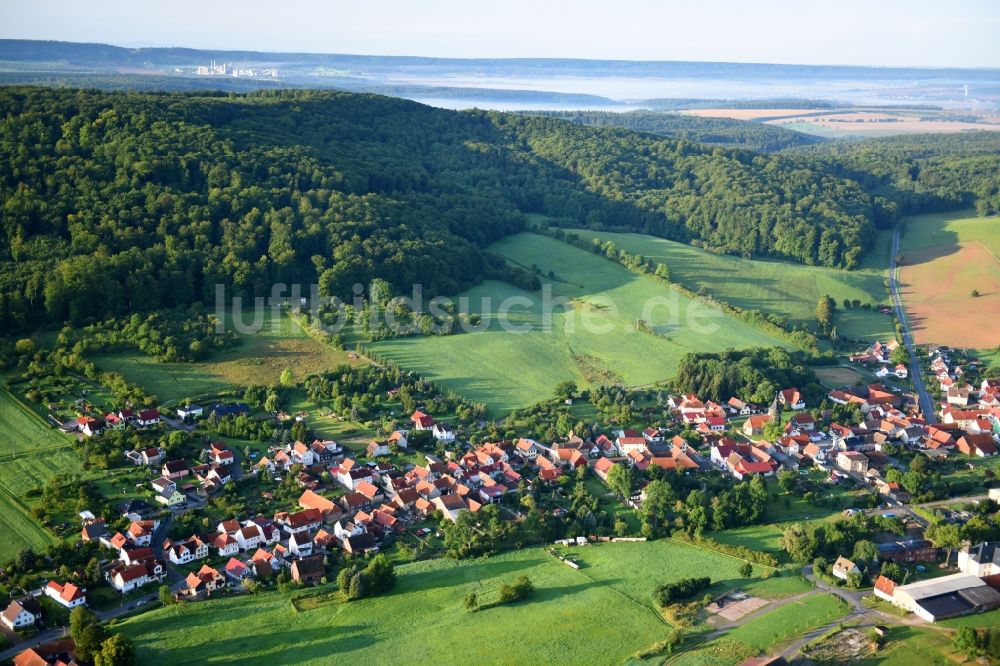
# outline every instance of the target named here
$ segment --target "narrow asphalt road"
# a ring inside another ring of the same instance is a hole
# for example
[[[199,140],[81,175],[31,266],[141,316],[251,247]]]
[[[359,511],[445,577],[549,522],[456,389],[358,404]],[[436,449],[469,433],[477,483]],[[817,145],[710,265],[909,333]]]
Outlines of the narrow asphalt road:
[[[937,423],[934,405],[927,391],[922,378],[921,369],[916,353],[906,314],[899,291],[898,268],[896,258],[899,252],[900,233],[898,227],[894,232],[890,259],[889,282],[891,296],[897,319],[901,323],[903,343],[909,353],[910,361],[909,375],[917,395],[926,423],[931,424]]]

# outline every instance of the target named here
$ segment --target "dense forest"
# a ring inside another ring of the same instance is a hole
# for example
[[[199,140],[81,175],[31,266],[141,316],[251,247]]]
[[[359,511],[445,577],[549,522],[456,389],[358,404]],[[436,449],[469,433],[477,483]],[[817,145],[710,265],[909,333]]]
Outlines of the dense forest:
[[[717,249],[781,256],[810,263],[852,266],[872,233],[870,202],[861,188],[785,161],[641,135],[621,129],[591,129],[552,119],[477,112],[457,113],[390,98],[323,91],[259,92],[244,96],[220,94],[151,94],[9,87],[0,92],[0,198],[4,201],[0,229],[9,243],[0,249],[0,306],[7,331],[47,320],[80,323],[132,311],[178,306],[213,299],[216,283],[239,295],[267,294],[273,282],[318,283],[324,293],[348,298],[352,285],[381,277],[400,289],[422,282],[426,293],[452,294],[482,279],[485,245],[522,228],[524,212],[539,211],[573,223],[640,229]]]
[[[387,97],[326,91],[261,91],[245,95],[218,93],[140,93],[15,87],[0,89],[0,231],[7,242],[0,246],[0,333],[51,322],[84,323],[132,313],[213,301],[217,284],[226,286],[231,296],[269,295],[272,283],[318,283],[323,294],[349,299],[354,285],[381,278],[401,292],[420,282],[426,294],[453,294],[480,281],[494,269],[484,249],[491,243],[524,227],[524,212],[550,215],[559,224],[645,232],[733,254],[779,257],[805,263],[848,268],[855,266],[872,239],[877,218],[886,223],[895,191],[883,186],[878,200],[847,176],[866,177],[832,153],[759,154],[612,128],[585,127],[558,119],[476,111],[454,112]],[[969,156],[958,146],[954,160],[971,168],[972,161],[996,159],[988,154]]]
[[[635,131],[699,143],[751,150],[758,152],[775,152],[789,148],[814,144],[824,141],[818,137],[763,123],[720,118],[707,118],[677,113],[638,111],[624,113],[601,111],[539,111],[526,114],[558,118],[582,125],[597,127],[621,127]]]
[[[798,388],[807,399],[814,399],[824,393],[814,372],[807,366],[805,357],[799,352],[792,352],[779,348],[770,348],[716,353],[687,354],[683,357],[674,383],[677,390],[686,393],[694,393],[702,398],[723,402],[734,396],[761,405],[767,405],[774,399],[776,392],[788,388]]]
[[[809,168],[818,168],[858,182],[889,206],[878,206],[880,214],[887,214],[891,217],[929,212],[945,211],[974,206],[979,214],[995,214],[1000,212],[1000,132],[982,131],[953,134],[935,134],[900,136],[849,142],[830,142],[816,146],[791,150],[787,154]]]

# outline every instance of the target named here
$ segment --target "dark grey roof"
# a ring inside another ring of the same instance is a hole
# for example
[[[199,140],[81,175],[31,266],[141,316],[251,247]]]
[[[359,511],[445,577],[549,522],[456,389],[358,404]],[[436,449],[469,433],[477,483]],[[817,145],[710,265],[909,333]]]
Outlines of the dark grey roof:
[[[957,592],[953,592],[919,600],[918,605],[936,618],[942,619],[972,612],[976,607]]]
[[[965,599],[979,610],[988,610],[994,608],[1000,607],[1000,592],[988,586],[982,586],[960,590],[958,593]]]
[[[365,549],[370,549],[375,548],[377,544],[373,536],[369,532],[365,532],[359,535],[349,536],[347,540],[350,544],[352,550]]]
[[[974,545],[970,548],[970,556],[977,562],[981,564],[994,561],[998,547],[1000,547],[1000,542],[984,542]]]

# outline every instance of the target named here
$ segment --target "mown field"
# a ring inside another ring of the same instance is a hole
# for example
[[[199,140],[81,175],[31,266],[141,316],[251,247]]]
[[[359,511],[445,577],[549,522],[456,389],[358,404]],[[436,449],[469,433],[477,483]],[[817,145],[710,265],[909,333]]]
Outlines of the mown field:
[[[297,322],[286,316],[273,318],[268,310],[260,333],[242,333],[242,343],[234,349],[218,353],[209,361],[194,363],[162,363],[138,351],[121,352],[99,356],[94,359],[101,368],[121,372],[127,380],[140,386],[156,396],[161,403],[172,404],[182,399],[216,394],[223,391],[250,385],[265,385],[275,383],[285,368],[291,368],[296,378],[300,380],[308,375],[330,370],[343,363],[355,364],[360,361],[350,359],[346,353],[310,338]],[[248,312],[245,318],[247,326],[253,320]]]
[[[72,441],[69,437],[50,427],[25,405],[20,402],[6,390],[0,390],[0,431],[4,434],[0,441],[0,463],[19,453],[69,445]]]
[[[908,218],[901,243],[903,259],[900,270],[900,282],[903,299],[915,340],[918,344],[937,343],[980,349],[993,349],[1000,345],[1000,330],[990,324],[1000,318],[1000,221],[996,218],[976,217],[969,211],[954,213],[925,215]]]
[[[545,330],[541,294],[529,293],[505,283],[489,281],[461,295],[472,312],[499,314],[505,303],[512,306],[508,319],[514,325],[531,327],[527,332],[507,332],[494,322],[481,332],[429,338],[422,337],[387,340],[371,345],[376,352],[476,402],[485,402],[493,415],[550,398],[557,382],[574,379],[580,386],[616,382],[639,386],[670,378],[685,352],[780,345],[784,342],[688,297],[649,277],[636,276],[615,263],[548,237],[522,232],[490,247],[514,263],[530,268],[536,265],[551,285],[553,297],[568,299],[568,306],[552,308],[550,330]],[[638,320],[651,322],[649,331],[639,330]]]
[[[792,602],[755,618],[698,648],[682,654],[670,663],[680,666],[729,666],[761,653],[769,653],[772,648],[788,641],[806,632],[823,626],[846,614],[849,610],[846,604],[834,595],[817,593]]]
[[[987,613],[966,616],[936,623],[933,628],[920,626],[891,626],[886,646],[876,656],[861,663],[866,664],[879,664],[883,666],[912,666],[916,664],[932,666],[951,666],[980,663],[957,651],[952,642],[953,634],[940,631],[941,628],[956,629],[963,626],[982,628],[1000,626],[1000,609]]]
[[[572,549],[583,566],[578,572],[555,560],[539,547],[490,558],[460,562],[437,560],[399,566],[396,590],[384,597],[345,603],[316,604],[311,610],[297,611],[287,598],[277,592],[163,608],[126,620],[119,627],[136,642],[139,663],[204,664],[230,663],[317,664],[345,661],[360,664],[385,663],[389,655],[402,655],[414,663],[553,663],[574,664],[619,663],[634,652],[662,639],[668,627],[653,605],[651,594],[656,583],[707,573],[720,580],[737,581],[739,560],[667,541],[644,544],[605,544]],[[471,613],[463,608],[463,598],[470,592],[478,593],[481,604],[495,598],[497,586],[521,575],[528,575],[538,590],[533,601]]]
[[[821,382],[832,388],[855,385],[858,381],[866,381],[869,377],[856,369],[842,366],[831,366],[827,367],[818,367],[813,370]]]
[[[639,254],[668,266],[672,280],[696,292],[703,290],[721,300],[742,308],[777,314],[794,323],[814,327],[817,301],[821,295],[830,295],[838,303],[834,322],[841,336],[866,340],[889,337],[892,330],[891,318],[875,311],[858,308],[842,309],[842,302],[846,298],[872,304],[888,301],[878,263],[878,254],[883,267],[888,265],[888,248],[880,246],[871,251],[872,268],[855,271],[846,271],[774,261],[750,259],[714,254],[688,245],[641,234],[598,232],[583,230],[566,230],[586,239],[612,240],[618,248],[633,254]]]
[[[0,541],[0,562],[6,562],[15,557],[23,548],[31,548],[39,552],[55,541],[54,537],[36,522],[16,500],[4,489],[0,487],[0,533],[3,537]]]
[[[0,536],[0,563],[14,557],[23,548],[43,549],[55,540],[53,535],[40,526],[28,512],[27,493],[58,474],[82,472],[79,459],[70,447],[72,440],[49,426],[36,414],[5,390],[0,390],[0,431],[5,433],[0,442]]]

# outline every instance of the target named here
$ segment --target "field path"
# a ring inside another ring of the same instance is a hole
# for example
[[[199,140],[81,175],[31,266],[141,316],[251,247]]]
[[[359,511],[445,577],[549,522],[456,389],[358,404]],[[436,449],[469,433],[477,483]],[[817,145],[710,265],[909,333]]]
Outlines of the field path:
[[[926,424],[936,424],[937,420],[933,403],[924,384],[920,365],[917,358],[908,321],[900,294],[898,275],[899,269],[896,259],[899,253],[900,233],[898,227],[894,232],[892,242],[892,249],[890,257],[889,284],[893,304],[897,318],[901,325],[903,341],[910,358],[910,364],[909,375],[913,383]]]

